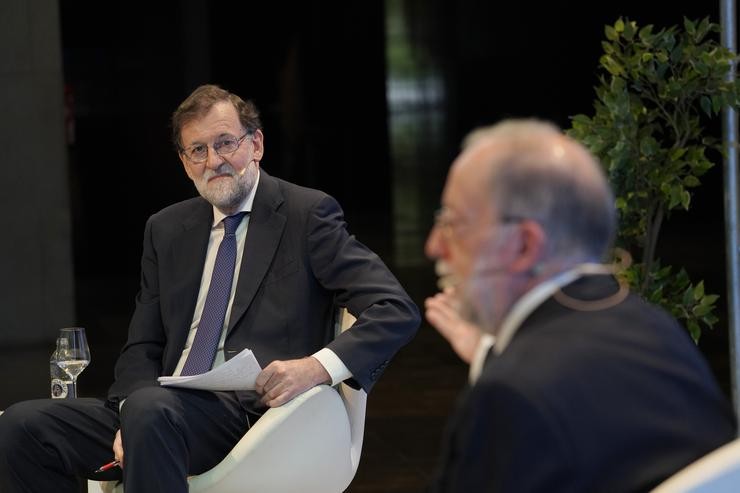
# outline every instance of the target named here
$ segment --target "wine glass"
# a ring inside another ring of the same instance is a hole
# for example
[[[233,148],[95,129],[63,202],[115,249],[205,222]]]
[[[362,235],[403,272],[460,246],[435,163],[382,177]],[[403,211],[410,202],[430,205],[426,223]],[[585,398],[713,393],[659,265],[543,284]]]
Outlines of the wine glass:
[[[59,340],[58,357],[57,365],[67,373],[72,380],[73,392],[72,397],[77,397],[77,391],[76,382],[79,375],[88,365],[91,359],[89,347],[86,338],[85,329],[81,327],[60,328]]]

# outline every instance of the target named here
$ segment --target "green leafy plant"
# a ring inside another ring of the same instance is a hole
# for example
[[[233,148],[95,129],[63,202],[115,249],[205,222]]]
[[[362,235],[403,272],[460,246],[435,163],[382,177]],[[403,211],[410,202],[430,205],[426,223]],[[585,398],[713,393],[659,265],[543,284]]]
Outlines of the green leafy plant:
[[[717,296],[705,293],[703,281],[693,284],[685,270],[662,265],[656,254],[661,226],[674,210],[688,210],[691,204],[692,190],[701,184],[700,178],[715,164],[707,154],[721,156],[721,143],[718,138],[706,135],[705,126],[709,119],[717,116],[725,105],[737,106],[740,99],[740,84],[726,80],[736,56],[717,42],[719,27],[707,19],[694,21],[684,18],[683,30],[677,26],[656,30],[651,24],[638,29],[636,22],[620,18],[612,26],[605,26],[606,40],[602,42],[603,53],[599,61],[601,72],[596,89],[595,112],[593,116],[574,115],[569,134],[586,145],[602,162],[615,192],[620,221],[617,246],[627,251],[636,261],[621,273],[632,289],[647,299],[665,308],[684,323],[695,341],[699,340],[702,328],[711,328],[718,320],[714,313]]]

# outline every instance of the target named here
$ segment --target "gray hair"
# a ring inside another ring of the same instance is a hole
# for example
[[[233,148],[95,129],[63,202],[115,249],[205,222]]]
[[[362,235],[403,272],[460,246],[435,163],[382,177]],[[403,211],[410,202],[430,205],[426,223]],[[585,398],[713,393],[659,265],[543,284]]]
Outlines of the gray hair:
[[[497,145],[497,152],[492,154],[490,190],[494,208],[501,220],[532,219],[544,229],[548,239],[546,253],[549,258],[573,259],[580,261],[598,261],[604,259],[612,243],[616,228],[616,213],[613,193],[597,160],[585,147],[563,134],[559,128],[550,123],[532,119],[513,119],[471,132],[464,142],[464,148],[486,142]]]

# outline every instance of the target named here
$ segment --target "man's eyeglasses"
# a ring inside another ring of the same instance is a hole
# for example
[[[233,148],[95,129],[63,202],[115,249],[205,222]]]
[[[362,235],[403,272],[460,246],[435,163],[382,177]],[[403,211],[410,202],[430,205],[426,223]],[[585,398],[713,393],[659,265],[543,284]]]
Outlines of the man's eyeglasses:
[[[253,132],[247,132],[239,138],[229,135],[222,136],[217,140],[211,146],[216,154],[220,156],[230,155],[238,149],[245,138],[253,136]],[[208,144],[195,144],[188,147],[180,149],[180,152],[192,162],[199,164],[208,160]]]
[[[459,218],[455,218],[446,208],[441,208],[434,212],[434,227],[438,229],[446,239],[449,239],[458,228],[466,224]]]
[[[433,227],[438,229],[444,238],[448,240],[454,236],[460,234],[460,232],[470,225],[462,218],[456,217],[448,210],[443,207],[435,211]],[[506,224],[519,223],[525,220],[525,218],[513,215],[506,215],[499,219],[498,223],[502,225]]]

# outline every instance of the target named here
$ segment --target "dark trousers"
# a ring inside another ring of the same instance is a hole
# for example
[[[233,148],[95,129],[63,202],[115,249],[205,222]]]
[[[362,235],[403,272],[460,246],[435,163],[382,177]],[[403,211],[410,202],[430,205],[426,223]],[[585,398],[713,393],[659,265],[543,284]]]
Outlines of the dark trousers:
[[[79,477],[104,480],[123,479],[126,490],[135,493],[162,492],[171,493],[188,492],[186,476],[205,472],[220,462],[249,428],[248,415],[231,392],[212,392],[156,387],[148,387],[136,391],[127,398],[119,414],[105,406],[101,400],[87,398],[55,400],[46,399],[21,402],[13,405],[0,416],[0,492],[7,493],[78,492]],[[113,460],[112,446],[115,434],[121,428],[124,451],[124,470],[116,468],[96,475],[93,470]]]

